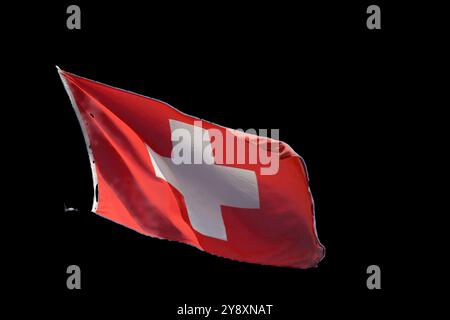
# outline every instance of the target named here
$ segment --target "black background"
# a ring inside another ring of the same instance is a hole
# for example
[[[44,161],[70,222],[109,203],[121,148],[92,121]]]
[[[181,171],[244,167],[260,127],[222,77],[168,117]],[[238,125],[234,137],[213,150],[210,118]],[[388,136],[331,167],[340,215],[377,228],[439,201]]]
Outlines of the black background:
[[[45,272],[44,283],[33,297],[44,296],[48,305],[64,307],[64,315],[112,316],[120,314],[147,319],[197,319],[176,316],[177,307],[185,304],[218,307],[222,304],[274,304],[272,319],[306,318],[331,312],[335,316],[379,317],[397,303],[406,275],[400,272],[403,242],[397,222],[406,214],[401,208],[399,185],[404,165],[398,156],[404,151],[403,137],[410,113],[403,101],[411,65],[406,43],[412,33],[420,33],[405,22],[406,8],[378,1],[382,11],[382,30],[367,30],[366,25],[368,2],[352,3],[318,2],[314,4],[261,3],[199,2],[184,4],[173,2],[146,5],[128,1],[119,3],[63,2],[38,7],[46,20],[33,33],[37,39],[28,47],[31,58],[25,62],[38,67],[39,78],[31,78],[45,109],[47,145],[31,148],[44,164],[42,191],[45,204],[36,206],[40,224],[37,249],[28,256],[29,261],[39,261]],[[186,245],[146,237],[102,218],[90,212],[93,191],[88,158],[80,128],[54,65],[75,74],[164,101],[184,112],[232,128],[280,128],[280,137],[303,157],[308,167],[311,189],[316,205],[316,220],[319,237],[327,250],[325,259],[314,269],[298,270],[240,263],[206,254]],[[72,264],[80,265],[82,272],[82,290],[66,289],[66,267]],[[368,290],[366,268],[372,264],[380,265],[382,272],[382,290]],[[66,9],[71,3],[81,6],[82,30],[68,30]],[[79,212],[64,212],[64,205],[77,208]]]

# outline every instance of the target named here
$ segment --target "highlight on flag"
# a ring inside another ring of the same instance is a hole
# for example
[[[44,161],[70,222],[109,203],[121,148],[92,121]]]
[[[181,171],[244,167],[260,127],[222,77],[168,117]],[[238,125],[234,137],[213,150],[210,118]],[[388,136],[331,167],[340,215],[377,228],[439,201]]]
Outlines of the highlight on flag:
[[[324,257],[325,249],[318,239],[315,223],[314,204],[308,183],[308,176],[303,159],[286,144],[278,140],[278,130],[271,130],[271,138],[267,137],[267,130],[246,132],[230,129],[183,113],[161,101],[116,88],[57,69],[81,126],[90,159],[94,186],[98,196],[94,198],[92,212],[148,236],[185,243],[212,254],[244,262],[298,268],[315,267]]]

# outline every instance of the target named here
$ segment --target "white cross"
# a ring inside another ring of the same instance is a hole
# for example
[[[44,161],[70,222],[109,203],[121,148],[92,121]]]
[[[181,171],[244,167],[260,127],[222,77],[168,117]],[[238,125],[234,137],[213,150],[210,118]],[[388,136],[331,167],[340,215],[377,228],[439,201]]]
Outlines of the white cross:
[[[207,163],[195,164],[174,164],[171,158],[161,156],[147,146],[156,175],[169,183],[183,195],[191,225],[198,232],[207,236],[227,241],[227,235],[221,211],[221,205],[242,208],[259,208],[259,194],[255,171],[243,169]],[[194,143],[194,139],[178,142],[190,144],[192,160],[196,154],[200,157],[204,154],[213,158],[212,148],[207,130],[178,121],[170,120],[171,131],[181,128],[189,131],[194,138],[194,130],[201,130],[206,142]]]

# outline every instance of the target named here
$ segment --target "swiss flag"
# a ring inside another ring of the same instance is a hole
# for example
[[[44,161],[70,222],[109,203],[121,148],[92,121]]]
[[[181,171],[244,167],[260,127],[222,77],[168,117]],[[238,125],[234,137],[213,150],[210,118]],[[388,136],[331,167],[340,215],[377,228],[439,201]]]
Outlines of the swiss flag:
[[[94,184],[98,193],[94,200],[92,211],[108,219],[149,236],[182,242],[219,256],[252,263],[299,268],[314,267],[324,257],[325,249],[318,240],[315,224],[313,200],[309,189],[306,168],[301,158],[287,145],[282,142],[226,128],[185,114],[163,102],[86,79],[58,69],[82,128],[90,158]],[[277,164],[271,172],[268,161],[249,161],[253,150],[261,150]],[[245,146],[244,161],[238,161],[239,153],[238,146]],[[174,159],[178,155],[183,159],[192,159],[192,164]]]

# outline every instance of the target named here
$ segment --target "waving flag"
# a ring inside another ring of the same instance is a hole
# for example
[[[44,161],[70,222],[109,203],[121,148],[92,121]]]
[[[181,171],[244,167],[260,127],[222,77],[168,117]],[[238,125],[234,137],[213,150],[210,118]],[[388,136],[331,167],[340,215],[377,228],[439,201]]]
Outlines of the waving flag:
[[[96,82],[59,70],[60,75],[81,125],[90,158],[94,184],[98,194],[94,199],[92,212],[146,235],[182,242],[219,256],[246,262],[278,266],[305,268],[316,266],[323,257],[325,249],[318,240],[315,225],[313,200],[309,189],[307,172],[302,159],[286,144],[280,141],[226,128],[185,114],[163,102]]]

